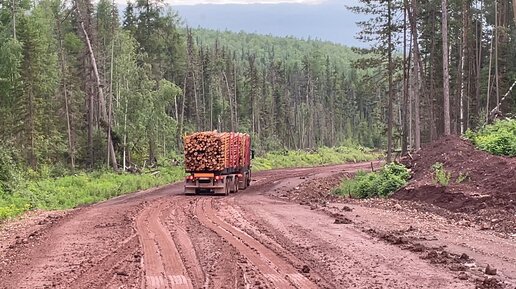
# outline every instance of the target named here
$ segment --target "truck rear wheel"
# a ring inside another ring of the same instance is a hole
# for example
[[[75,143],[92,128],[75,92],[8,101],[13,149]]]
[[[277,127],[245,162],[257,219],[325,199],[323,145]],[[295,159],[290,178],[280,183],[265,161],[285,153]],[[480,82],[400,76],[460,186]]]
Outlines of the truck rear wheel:
[[[233,176],[232,179],[232,188],[231,193],[237,193],[239,188],[238,187],[238,178],[237,176]]]
[[[229,196],[231,188],[230,189],[230,185],[232,184],[228,183],[228,179],[226,179],[225,186],[225,194],[223,195],[228,196]]]
[[[245,174],[243,183],[244,189],[247,189],[248,185],[249,187],[248,180],[249,179],[247,174]]]

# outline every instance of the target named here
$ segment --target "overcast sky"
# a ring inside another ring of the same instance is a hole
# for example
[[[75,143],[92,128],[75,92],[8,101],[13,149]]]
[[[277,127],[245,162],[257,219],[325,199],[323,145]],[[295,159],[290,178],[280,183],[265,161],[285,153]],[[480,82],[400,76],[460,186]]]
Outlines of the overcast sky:
[[[354,39],[359,29],[355,23],[364,17],[357,15],[346,9],[346,5],[357,5],[359,0],[165,0],[173,9],[177,10],[187,25],[191,27],[203,27],[218,30],[243,31],[252,33],[267,34],[278,36],[293,36],[305,39],[310,38],[330,41],[351,46],[358,46],[363,47],[368,45]],[[202,2],[209,2],[209,4],[202,4]],[[230,2],[237,2],[239,3],[227,4]]]

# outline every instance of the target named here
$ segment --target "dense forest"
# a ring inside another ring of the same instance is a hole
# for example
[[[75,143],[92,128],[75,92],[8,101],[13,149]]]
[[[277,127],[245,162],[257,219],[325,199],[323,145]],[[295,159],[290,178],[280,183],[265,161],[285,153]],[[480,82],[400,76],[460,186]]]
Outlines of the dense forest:
[[[381,91],[362,79],[365,73],[352,67],[352,62],[362,56],[348,48],[329,43],[265,36],[214,32],[205,30],[192,30],[182,26],[180,17],[160,1],[129,3],[121,19],[113,2],[101,1],[95,5],[88,1],[65,2],[52,0],[33,2],[15,0],[1,3],[0,49],[1,135],[3,149],[15,153],[15,159],[36,168],[41,164],[61,165],[67,167],[98,167],[106,164],[116,168],[125,167],[132,162],[140,164],[169,156],[181,151],[181,139],[185,133],[198,130],[243,131],[251,133],[258,152],[288,148],[295,149],[331,146],[347,141],[359,142],[368,146],[382,146]]]
[[[486,1],[457,0],[443,1],[365,1],[361,7],[350,7],[354,12],[372,14],[372,20],[361,24],[363,31],[358,37],[375,45],[372,49],[353,49],[326,42],[240,33],[220,32],[184,27],[179,16],[161,1],[131,1],[121,13],[113,2],[44,0],[38,1],[10,0],[0,2],[0,149],[19,162],[35,168],[46,164],[71,168],[91,168],[108,165],[118,169],[133,163],[151,162],[180,153],[182,135],[197,130],[242,131],[251,133],[257,151],[312,148],[350,143],[373,147],[412,149],[449,132],[461,133],[478,127],[497,116],[516,112],[516,97],[509,90],[516,77],[516,33],[512,2],[508,0]]]

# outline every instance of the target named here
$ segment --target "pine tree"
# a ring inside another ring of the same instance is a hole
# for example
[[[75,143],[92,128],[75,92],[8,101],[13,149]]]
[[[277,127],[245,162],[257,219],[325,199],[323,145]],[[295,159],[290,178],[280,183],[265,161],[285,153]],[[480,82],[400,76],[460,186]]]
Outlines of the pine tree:
[[[368,1],[363,0],[362,6],[350,7],[348,8],[355,12],[370,15],[376,15],[371,20],[358,23],[362,30],[358,35],[358,38],[367,42],[373,42],[373,51],[380,54],[382,58],[376,59],[367,59],[367,61],[361,63],[362,67],[373,67],[379,64],[385,65],[385,76],[387,79],[387,111],[387,162],[392,161],[393,145],[394,115],[393,107],[394,97],[394,89],[393,76],[396,70],[393,52],[396,45],[399,41],[398,37],[401,30],[400,24],[394,21],[395,15],[400,12],[403,5],[397,1],[392,0],[384,1],[380,0],[376,1]]]

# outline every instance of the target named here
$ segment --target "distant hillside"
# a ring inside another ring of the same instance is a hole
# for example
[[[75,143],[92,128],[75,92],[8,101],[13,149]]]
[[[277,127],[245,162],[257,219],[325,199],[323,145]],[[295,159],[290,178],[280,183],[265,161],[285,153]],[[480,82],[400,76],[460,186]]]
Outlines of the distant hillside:
[[[185,6],[172,6],[173,9],[178,11],[180,15],[190,27],[196,28],[200,27],[218,30],[228,30],[236,32],[243,31],[251,33],[268,34],[276,36],[293,36],[306,39],[319,39],[351,46],[363,47],[368,45],[354,39],[359,29],[354,22],[362,20],[363,16],[354,14],[346,9],[345,5],[354,5],[359,1],[353,0],[330,0],[318,5],[294,4],[260,4],[238,5],[233,4],[219,5],[208,4]]]
[[[208,46],[212,47],[217,41],[221,47],[226,47],[240,55],[256,54],[259,64],[265,64],[272,54],[275,59],[282,60],[287,63],[295,63],[299,64],[303,58],[309,55],[314,58],[322,58],[323,61],[328,55],[332,64],[345,69],[349,68],[352,61],[357,59],[360,56],[349,47],[342,45],[326,41],[314,40],[305,40],[292,37],[280,37],[268,35],[262,35],[254,33],[222,31],[218,31],[207,29],[193,29],[193,34],[196,41],[200,46]]]

